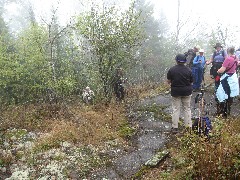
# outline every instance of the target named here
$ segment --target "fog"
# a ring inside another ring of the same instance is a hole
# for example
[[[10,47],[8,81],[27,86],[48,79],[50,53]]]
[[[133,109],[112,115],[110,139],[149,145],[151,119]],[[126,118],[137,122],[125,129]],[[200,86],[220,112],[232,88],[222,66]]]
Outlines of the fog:
[[[227,43],[239,46],[240,42],[240,37],[236,35],[239,33],[239,26],[237,22],[239,14],[240,1],[236,0],[230,0],[224,3],[217,0],[200,0],[202,1],[192,0],[145,0],[154,6],[154,19],[161,19],[161,16],[164,14],[170,27],[169,31],[174,33],[176,30],[178,15],[179,11],[180,22],[182,23],[181,31],[187,34],[189,29],[197,25],[198,31],[203,27],[209,33],[218,26],[223,27],[233,34],[231,40]],[[27,1],[17,0],[6,4],[5,6],[4,17],[6,22],[14,33],[20,30],[27,25],[29,14],[29,8],[32,8],[34,14],[37,21],[41,23],[46,22],[50,22],[53,10],[55,9],[60,25],[64,26],[72,21],[73,17],[84,11],[89,10],[92,4],[90,0],[40,0],[29,0]],[[114,4],[125,10],[129,5],[131,1],[129,0],[94,0],[95,4],[113,5]]]

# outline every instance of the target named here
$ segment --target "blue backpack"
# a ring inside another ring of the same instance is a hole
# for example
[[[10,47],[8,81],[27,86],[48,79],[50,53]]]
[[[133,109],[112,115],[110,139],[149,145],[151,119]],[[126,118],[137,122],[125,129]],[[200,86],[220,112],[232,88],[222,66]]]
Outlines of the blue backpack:
[[[210,119],[208,118],[210,117],[202,116],[203,112],[202,112],[204,108],[203,108],[205,105],[205,100],[203,98],[204,93],[202,89],[201,93],[198,93],[195,98],[195,104],[198,104],[199,111],[199,116],[195,118],[192,126],[192,130],[197,134],[206,136],[209,140],[209,133],[211,132],[212,128],[212,124]]]
[[[198,117],[200,118],[195,118],[192,128],[194,132],[200,135],[203,135],[209,138],[209,134],[212,129],[212,125],[210,119],[207,117]]]

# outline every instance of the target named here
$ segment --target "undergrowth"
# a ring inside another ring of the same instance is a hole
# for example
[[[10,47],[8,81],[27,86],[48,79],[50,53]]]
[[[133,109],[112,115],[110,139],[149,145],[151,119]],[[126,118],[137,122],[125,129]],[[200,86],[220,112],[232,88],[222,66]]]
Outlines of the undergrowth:
[[[214,124],[215,129],[213,131],[210,140],[206,142],[206,138],[193,134],[188,134],[180,138],[179,139],[180,143],[179,154],[184,160],[183,166],[185,166],[186,170],[183,174],[179,174],[183,177],[190,176],[194,179],[236,179],[240,171],[240,148],[239,144],[240,140],[240,127],[239,120],[233,119],[229,120],[221,119],[215,119]]]
[[[22,164],[27,163],[28,170],[23,168],[26,166],[19,166],[18,173],[23,172],[33,178],[45,177],[47,168],[52,168],[56,167],[59,171],[59,177],[66,177],[76,173],[78,178],[85,178],[93,169],[103,165],[109,160],[98,155],[100,151],[106,151],[112,148],[127,146],[126,141],[124,136],[130,136],[133,131],[127,122],[125,115],[124,105],[112,103],[107,106],[99,104],[89,106],[82,104],[58,104],[48,105],[44,104],[30,105],[22,105],[5,108],[1,113],[1,122],[0,133],[1,137],[0,144],[0,177],[2,172],[1,168],[9,170],[10,166],[18,163]],[[28,139],[29,134],[34,134],[34,138]],[[122,137],[119,133],[119,127],[122,127]],[[86,153],[86,149],[90,149],[91,153]],[[74,168],[70,166],[74,161]],[[113,144],[108,142],[116,142]]]
[[[240,129],[239,118],[235,119],[216,119],[213,121],[214,129],[209,140],[192,132],[178,135],[173,137],[173,140],[169,143],[168,147],[170,151],[170,157],[164,162],[158,165],[157,167],[150,169],[142,175],[142,179],[148,179],[183,180],[197,180],[201,179],[204,180],[227,179],[231,179],[236,180],[240,178],[240,148],[239,144],[240,140]]]

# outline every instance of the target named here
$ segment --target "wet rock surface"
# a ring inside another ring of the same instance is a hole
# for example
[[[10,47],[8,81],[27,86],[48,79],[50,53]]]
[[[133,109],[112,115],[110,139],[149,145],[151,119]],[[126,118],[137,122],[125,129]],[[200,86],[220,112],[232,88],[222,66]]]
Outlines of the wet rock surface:
[[[133,111],[130,116],[130,121],[138,126],[138,131],[135,136],[131,139],[133,148],[133,150],[124,153],[116,157],[112,162],[112,166],[108,168],[101,169],[92,175],[92,179],[131,179],[132,176],[139,171],[144,164],[155,155],[158,150],[163,149],[167,143],[171,138],[170,131],[171,127],[171,123],[166,121],[154,118],[154,113],[145,111],[146,112]],[[171,114],[171,94],[163,94],[142,100],[136,104],[134,109],[139,106],[148,106],[154,104],[165,106],[162,110],[166,113]],[[213,120],[215,116],[214,115],[216,111],[215,98],[214,94],[211,89],[203,91],[204,95],[205,105],[202,115],[207,116]],[[192,96],[191,107],[192,113],[192,117],[199,116],[198,105],[195,101],[195,98],[199,92],[193,92]],[[239,116],[240,112],[239,100],[235,99],[232,107],[231,116]],[[182,113],[180,116],[182,117]]]
[[[137,124],[138,128],[137,133],[130,139],[133,149],[124,153],[115,158],[112,162],[112,166],[109,168],[104,168],[92,174],[92,179],[104,179],[102,178],[111,179],[131,179],[132,176],[138,172],[145,163],[155,155],[157,151],[161,149],[165,146],[169,139],[169,135],[171,124],[163,120],[156,119],[153,112],[143,111],[134,111],[140,106],[146,106],[154,104],[152,103],[157,103],[162,104],[164,101],[164,106],[168,107],[171,102],[168,96],[167,97],[163,96],[159,96],[147,99],[137,103],[130,115],[130,120],[132,124]]]
[[[8,129],[0,132],[1,139],[0,140],[0,155],[4,161],[0,166],[0,179],[27,179],[29,176],[37,178],[47,179],[51,178],[54,179],[79,179],[85,177],[89,179],[131,179],[135,178],[137,173],[147,164],[148,167],[162,162],[160,157],[166,157],[160,152],[168,152],[166,147],[169,147],[175,143],[177,136],[171,134],[171,95],[168,93],[156,95],[152,97],[146,98],[126,107],[128,111],[126,115],[129,121],[126,126],[127,141],[121,142],[116,138],[112,138],[102,142],[100,146],[96,147],[90,144],[86,146],[80,144],[76,144],[66,141],[61,142],[58,146],[54,146],[48,149],[44,149],[45,143],[39,144],[39,139],[44,139],[48,140],[50,133],[30,132],[25,129]],[[219,118],[215,118],[216,106],[215,98],[212,87],[203,91],[204,105],[204,112],[200,115],[209,117],[213,122]],[[191,106],[193,118],[199,116],[198,104],[195,101],[195,97],[201,92],[193,92]],[[231,117],[236,117],[240,115],[240,107],[238,98],[235,98],[232,106]],[[136,130],[134,135],[128,136],[128,129],[129,131]],[[180,135],[184,131],[181,131],[182,123],[180,123]],[[131,129],[128,125],[134,127]],[[182,118],[182,114],[179,116]],[[65,173],[67,170],[68,174]]]

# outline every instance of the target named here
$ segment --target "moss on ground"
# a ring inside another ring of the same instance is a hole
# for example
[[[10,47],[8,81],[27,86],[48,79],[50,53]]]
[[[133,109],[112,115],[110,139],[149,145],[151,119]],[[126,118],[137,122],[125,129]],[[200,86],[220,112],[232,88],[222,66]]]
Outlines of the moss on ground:
[[[155,104],[155,103],[151,105],[146,105],[138,107],[137,109],[138,111],[147,112],[153,112],[154,114],[154,118],[160,120],[168,122],[171,122],[171,115],[166,113],[165,111],[164,113],[164,109],[165,109],[168,107],[164,105]]]

